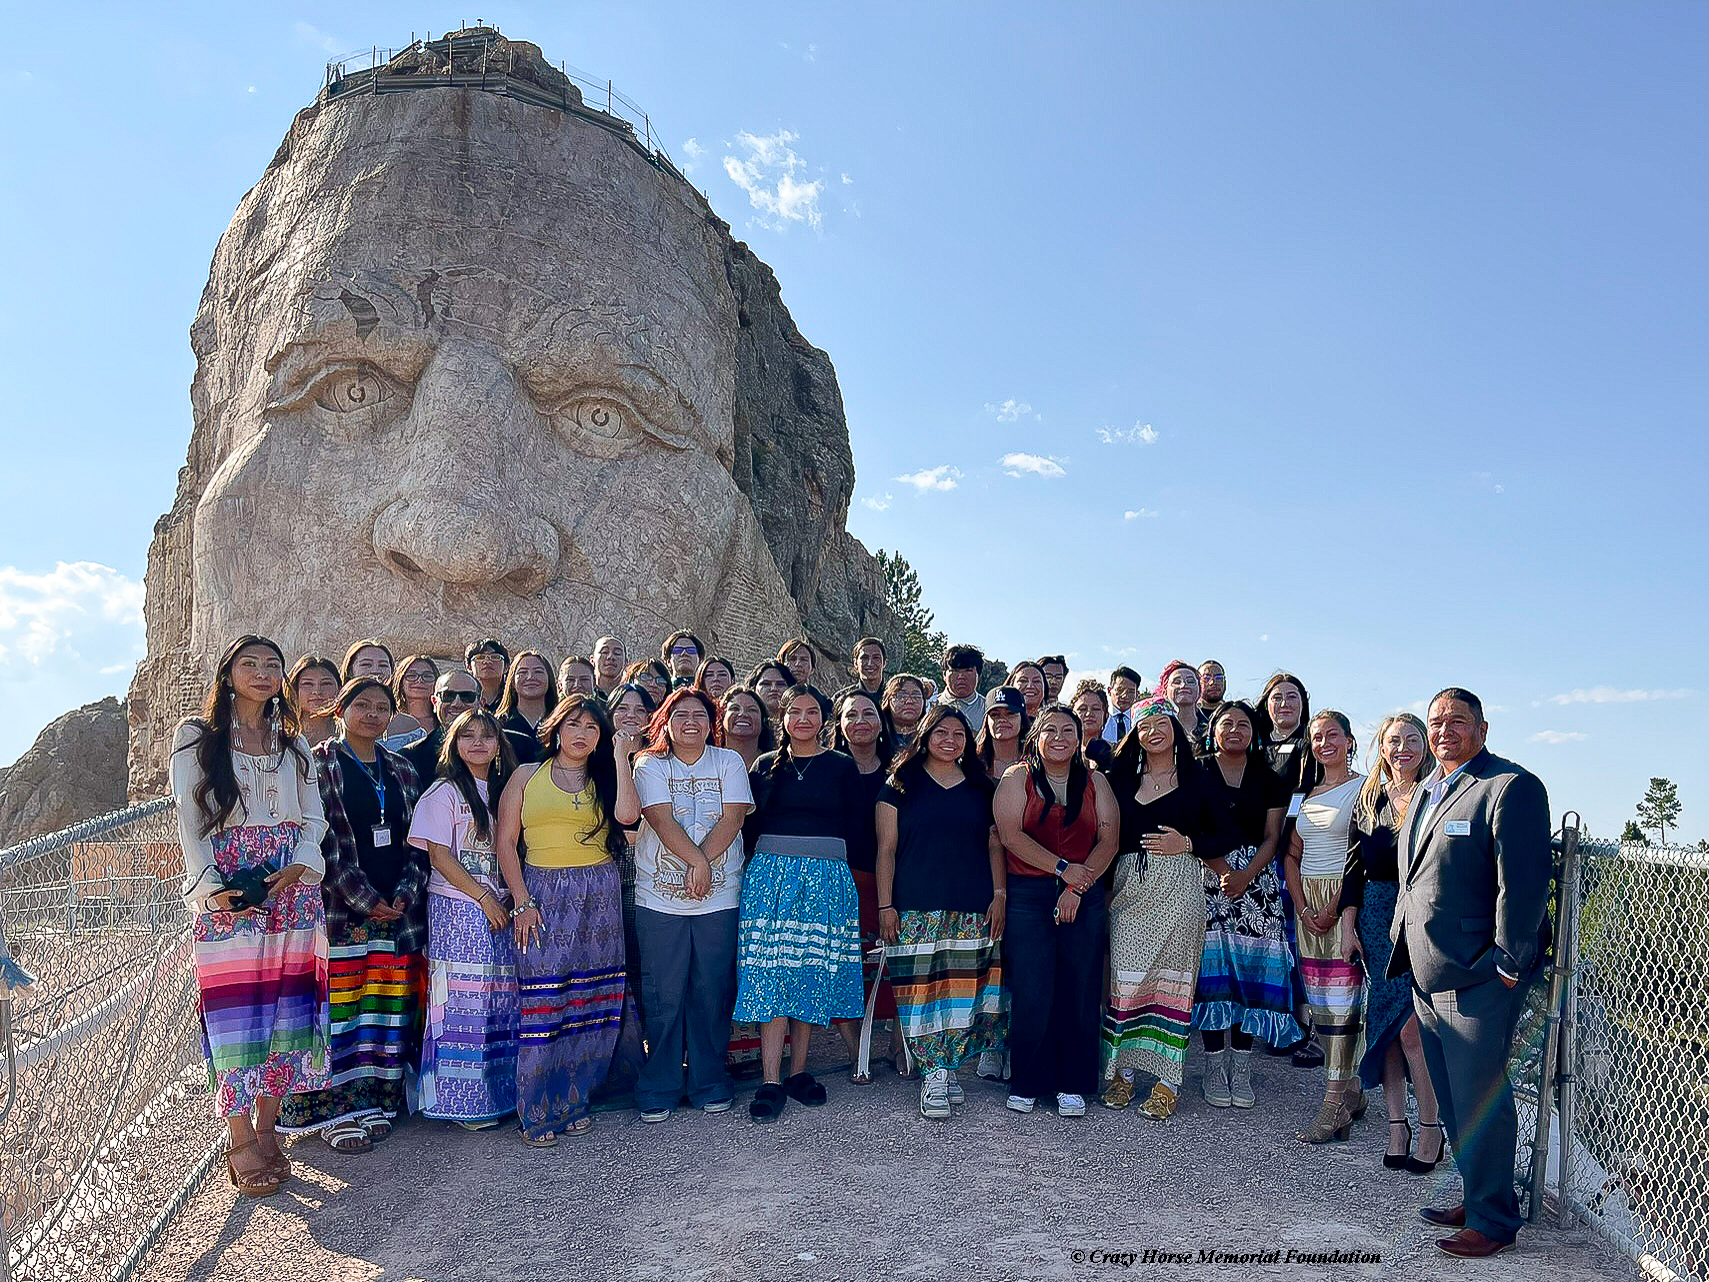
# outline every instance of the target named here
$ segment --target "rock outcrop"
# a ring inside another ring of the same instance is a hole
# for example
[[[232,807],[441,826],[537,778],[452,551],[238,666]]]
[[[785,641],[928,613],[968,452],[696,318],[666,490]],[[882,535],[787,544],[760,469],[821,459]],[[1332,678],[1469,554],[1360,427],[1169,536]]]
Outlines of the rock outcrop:
[[[0,849],[43,835],[123,807],[126,800],[127,721],[120,701],[110,697],[62,715],[41,731],[29,749],[10,767],[0,768]]]
[[[132,795],[158,795],[171,726],[198,702],[220,649],[244,631],[272,636],[288,653],[338,652],[355,637],[378,636],[402,651],[456,656],[469,638],[490,634],[561,657],[612,631],[638,654],[681,625],[743,665],[803,631],[838,658],[862,632],[897,638],[876,562],[845,527],[855,472],[834,368],[794,327],[773,276],[674,168],[621,120],[591,108],[534,46],[482,29],[414,47],[385,66],[337,79],[298,118],[220,241],[192,331],[194,429],[172,509],[157,523],[147,569],[147,653],[130,692]]]

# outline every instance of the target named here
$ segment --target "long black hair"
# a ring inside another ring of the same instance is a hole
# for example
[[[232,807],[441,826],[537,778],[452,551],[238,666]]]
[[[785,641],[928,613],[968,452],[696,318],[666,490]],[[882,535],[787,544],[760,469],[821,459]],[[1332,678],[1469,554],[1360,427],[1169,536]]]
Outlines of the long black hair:
[[[228,646],[217,663],[214,681],[205,698],[199,716],[188,722],[199,730],[197,736],[178,750],[192,750],[201,776],[191,793],[201,819],[200,835],[206,838],[222,827],[241,802],[241,793],[231,757],[234,693],[230,672],[240,652],[254,645],[273,651],[281,666],[281,690],[270,699],[264,714],[276,727],[281,762],[288,752],[306,774],[310,762],[297,743],[299,724],[294,702],[284,696],[284,653],[273,640],[254,634],[243,634]]]
[[[1084,728],[1078,716],[1067,706],[1052,700],[1041,705],[1038,715],[1027,734],[1022,757],[1035,790],[1045,803],[1038,817],[1041,823],[1058,800],[1046,772],[1040,746],[1040,729],[1049,714],[1065,715],[1073,722],[1084,747]],[[1083,751],[1077,749],[1070,761],[1067,785],[1068,796],[1063,802],[1065,810],[1064,827],[1071,826],[1080,815],[1089,776],[1089,768]]]
[[[977,732],[975,750],[984,769],[988,772],[994,768],[994,741],[990,733],[987,719],[982,720]],[[1024,701],[1022,710],[1016,714],[1019,718],[1019,727],[1017,756],[1022,754],[1033,723],[1031,716],[1024,710]],[[996,694],[994,690],[986,695],[986,719],[991,711],[991,694]],[[1006,686],[997,689],[1013,689]]]
[[[437,763],[437,778],[452,783],[472,812],[472,831],[482,841],[491,841],[498,799],[517,763],[514,752],[493,713],[478,706],[459,715],[450,725],[444,734]],[[457,751],[456,745],[460,734],[478,724],[484,724],[497,739],[498,751],[490,768],[487,783],[487,800],[482,798],[474,776]]]
[[[1308,691],[1298,677],[1286,671],[1277,671],[1267,680],[1254,707],[1256,741],[1255,746],[1261,748],[1272,746],[1279,742],[1273,722],[1268,710],[1268,698],[1277,686],[1284,683],[1293,684],[1301,695],[1301,712],[1299,724],[1294,734],[1286,737],[1305,739],[1312,716]]]
[[[779,710],[778,742],[770,767],[769,776],[775,784],[791,767],[791,740],[783,720],[792,701],[799,697],[811,697],[820,709],[823,718],[822,697],[814,687],[803,683],[796,683],[787,688],[780,697]]]
[[[957,763],[966,779],[980,795],[988,798],[993,794],[995,787],[977,753],[973,729],[963,714],[947,704],[938,704],[926,712],[920,723],[919,732],[898,754],[891,770],[889,784],[905,796],[909,796],[909,789],[918,783],[925,773],[929,757],[928,742],[933,731],[944,722],[953,720],[959,723],[965,732],[965,742]]]
[[[774,751],[777,741],[769,711],[756,691],[745,685],[732,685],[719,704],[719,715],[720,727],[730,699],[739,694],[744,695],[753,700],[758,710],[759,730],[756,745],[757,753],[762,754]]]
[[[501,691],[500,701],[493,711],[501,718],[516,712],[518,699],[515,688],[517,668],[524,658],[534,658],[540,662],[546,673],[546,691],[544,697],[544,706],[547,713],[554,709],[558,701],[558,692],[555,671],[543,654],[536,650],[526,649],[517,652],[510,661]]]
[[[1120,796],[1130,794],[1136,790],[1145,772],[1147,759],[1137,734],[1140,718],[1136,718],[1135,723],[1117,746],[1108,773],[1111,784]],[[1189,786],[1197,779],[1200,767],[1196,755],[1192,736],[1173,713],[1165,713],[1171,724],[1173,735],[1172,749],[1178,787]]]
[[[617,785],[612,724],[602,701],[592,695],[577,693],[565,697],[540,722],[537,733],[545,753],[539,767],[549,770],[559,751],[562,724],[575,715],[585,714],[595,720],[600,736],[586,764],[587,777],[594,785],[599,811],[596,825],[583,834],[584,838],[591,838],[604,831],[607,851],[615,858],[620,857],[626,848],[625,833],[613,820],[617,798]]]
[[[830,747],[834,750],[852,755],[841,725],[841,716],[848,703],[857,698],[863,698],[872,704],[878,716],[879,728],[875,749],[882,770],[889,772],[894,751],[891,741],[891,732],[886,715],[878,698],[858,686],[845,691],[836,698],[834,706]]]

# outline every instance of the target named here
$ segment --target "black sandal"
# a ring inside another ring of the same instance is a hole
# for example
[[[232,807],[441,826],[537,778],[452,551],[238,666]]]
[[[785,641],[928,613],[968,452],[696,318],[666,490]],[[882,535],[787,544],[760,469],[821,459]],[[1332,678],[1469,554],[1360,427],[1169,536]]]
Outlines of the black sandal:
[[[810,1073],[800,1072],[786,1079],[782,1085],[783,1091],[804,1106],[815,1107],[824,1105],[827,1100],[826,1090]]]
[[[781,1085],[767,1082],[760,1087],[748,1107],[751,1120],[757,1123],[769,1123],[775,1121],[783,1109],[786,1099],[784,1089]]]

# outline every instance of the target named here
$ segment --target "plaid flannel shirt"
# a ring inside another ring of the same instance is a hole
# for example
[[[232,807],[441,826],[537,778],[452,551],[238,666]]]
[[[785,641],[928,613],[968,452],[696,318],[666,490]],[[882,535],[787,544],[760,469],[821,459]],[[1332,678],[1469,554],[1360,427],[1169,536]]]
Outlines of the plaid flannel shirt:
[[[384,902],[359,865],[354,829],[343,802],[343,770],[338,749],[344,740],[340,737],[325,741],[313,749],[318,768],[319,786],[329,830],[321,845],[326,867],[323,888],[328,936],[334,942],[344,938],[352,928],[363,925],[373,908]],[[431,872],[427,852],[405,844],[406,859],[395,893],[405,901],[405,914],[394,923],[394,937],[399,954],[423,951],[427,940],[425,889]],[[415,771],[404,757],[377,744],[375,749],[399,787],[403,803],[403,832],[394,833],[394,842],[405,843],[408,826],[420,789]]]

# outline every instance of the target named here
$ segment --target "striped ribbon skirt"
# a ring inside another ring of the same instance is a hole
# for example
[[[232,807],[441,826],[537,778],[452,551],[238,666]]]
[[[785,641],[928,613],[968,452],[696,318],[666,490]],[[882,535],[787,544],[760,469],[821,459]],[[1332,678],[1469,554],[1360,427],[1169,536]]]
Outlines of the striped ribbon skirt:
[[[738,943],[738,991],[734,1020],[759,1023],[786,1016],[813,1025],[827,1025],[832,1019],[861,1017],[864,1007],[857,893],[846,863],[806,856],[759,852],[751,858],[744,872]]]
[[[622,1029],[625,997],[625,946],[619,869],[613,861],[596,865],[555,869],[529,866],[524,870],[530,895],[539,902],[544,925],[542,941],[516,953],[516,969],[520,999],[516,1070],[517,1107],[524,1132],[532,1138],[559,1132],[589,1113],[589,1100],[610,1072]]]
[[[1304,899],[1297,931],[1300,971],[1315,1032],[1324,1051],[1328,1080],[1341,1082],[1355,1077],[1364,1032],[1361,1017],[1363,976],[1359,967],[1342,959],[1344,928],[1339,915],[1328,933],[1316,934],[1304,920],[1305,913],[1319,913],[1338,902],[1342,880],[1341,876],[1301,878]]]
[[[197,913],[193,925],[193,954],[198,986],[204,1049],[217,1114],[222,1117],[248,1112],[258,1097],[280,1098],[326,1085],[328,1072],[327,947],[321,886],[300,882],[271,897],[256,916],[241,916],[229,912]],[[239,827],[221,831],[213,838],[216,866],[225,875],[256,867],[278,868],[289,862],[301,829],[293,823],[267,827]]]
[[[278,1129],[289,1132],[317,1131],[336,1122],[377,1113],[390,1117],[406,1116],[414,1102],[426,986],[426,965],[422,952],[398,953],[395,937],[396,924],[365,921],[350,927],[343,937],[329,941],[330,1076],[326,1089],[290,1097],[282,1108]]]
[[[959,1069],[966,1060],[1002,1044],[1006,1016],[999,945],[990,939],[982,913],[908,910],[900,913],[898,941],[885,949],[885,965],[895,997],[898,1018],[911,1055],[920,1063],[922,1071]]]
[[[1150,857],[1142,877],[1135,875],[1139,856],[1129,852],[1117,864],[1110,907],[1110,989],[1102,1030],[1105,1077],[1122,1068],[1145,1072],[1176,1089],[1181,1085],[1193,1007],[1193,996],[1206,932],[1202,863],[1190,855]]]
[[[1272,1046],[1289,1046],[1302,1036],[1294,1011],[1293,981],[1294,957],[1284,931],[1278,881],[1273,864],[1266,866],[1242,895],[1232,900],[1222,893],[1216,873],[1205,870],[1206,931],[1193,1012],[1193,1028],[1212,1031],[1239,1030]],[[1257,851],[1251,845],[1232,851],[1226,860],[1232,871],[1247,868]]]
[[[513,940],[509,929],[494,931],[478,905],[446,895],[430,894],[428,901],[428,996],[419,1085],[420,1110],[424,1116],[463,1122],[490,1121],[514,1113],[517,1100],[516,1073],[519,996]]]

